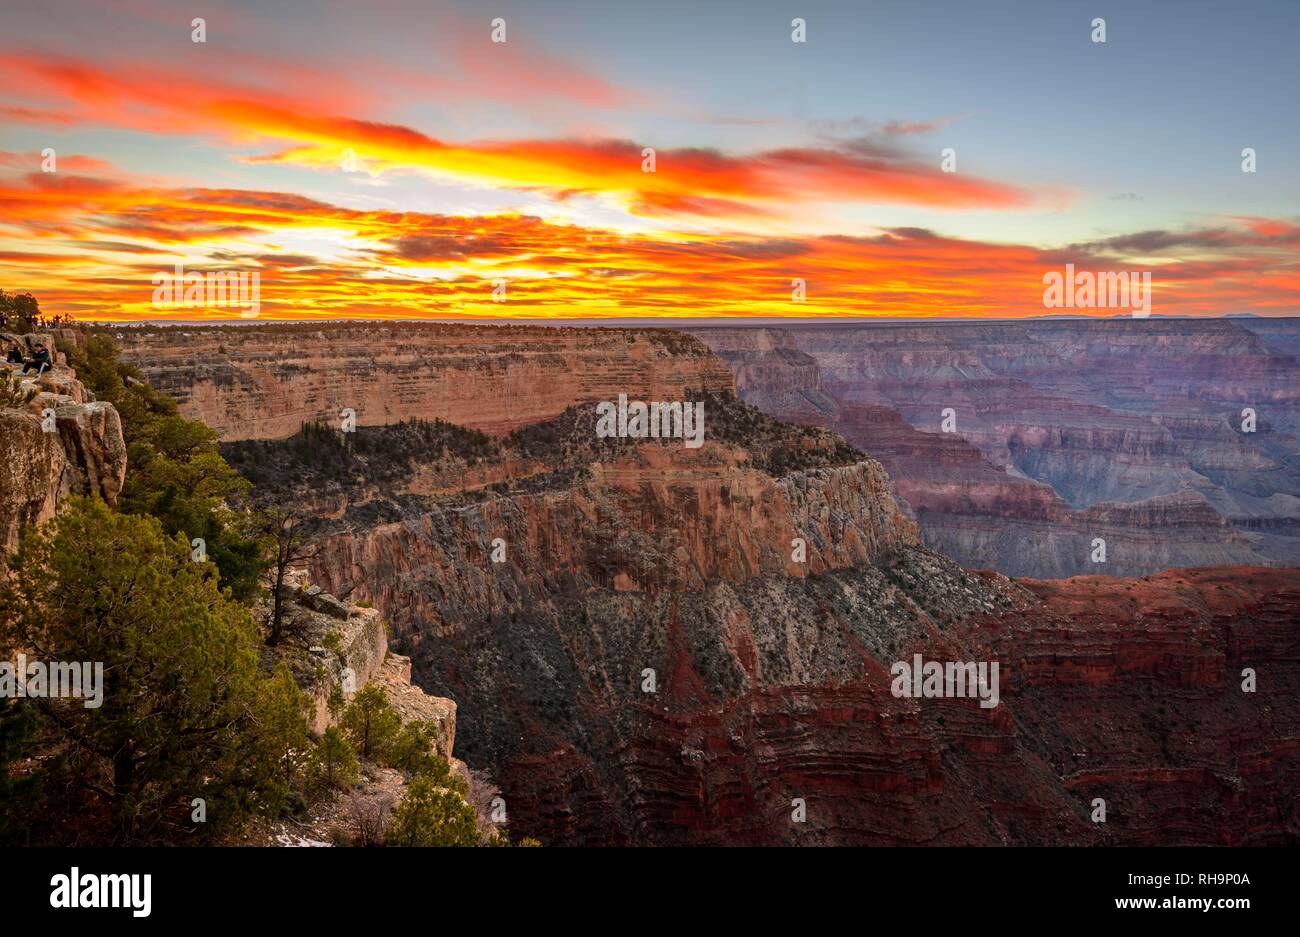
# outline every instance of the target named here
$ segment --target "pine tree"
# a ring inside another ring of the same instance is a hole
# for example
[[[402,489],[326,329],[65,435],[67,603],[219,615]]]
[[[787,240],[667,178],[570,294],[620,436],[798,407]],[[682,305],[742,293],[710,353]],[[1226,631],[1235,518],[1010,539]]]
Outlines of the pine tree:
[[[382,689],[372,684],[359,691],[344,712],[342,724],[361,759],[367,761],[383,761],[389,757],[392,745],[401,730],[400,716],[392,709]]]
[[[402,727],[394,739],[387,760],[392,766],[410,774],[418,774],[431,769],[434,763],[441,760],[436,753],[436,746],[438,739],[438,728],[436,723],[418,720],[413,720]]]
[[[53,736],[64,755],[66,781],[100,804],[113,820],[115,842],[150,838],[169,824],[184,825],[193,797],[206,800],[210,832],[245,810],[275,810],[284,765],[278,754],[305,736],[305,719],[284,709],[283,685],[266,686],[258,674],[258,633],[248,609],[223,595],[212,564],[194,562],[184,536],[166,537],[157,519],[115,513],[97,499],[71,499],[65,512],[45,527],[27,532],[16,555],[7,562],[11,575],[0,578],[0,647],[23,647],[30,659],[103,663],[103,703],[88,709],[80,699],[34,699],[44,732]]]
[[[359,767],[355,752],[352,746],[339,728],[332,725],[324,732],[313,753],[313,773],[316,784],[327,789],[348,789],[355,785],[359,779]]]

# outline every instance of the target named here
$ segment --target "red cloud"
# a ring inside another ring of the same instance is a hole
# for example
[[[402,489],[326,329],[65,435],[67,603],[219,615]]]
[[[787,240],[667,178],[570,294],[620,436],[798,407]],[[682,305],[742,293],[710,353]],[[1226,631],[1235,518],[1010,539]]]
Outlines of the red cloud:
[[[1042,275],[1068,261],[1125,264],[1114,243],[1103,254],[1080,247],[1058,252],[944,237],[922,229],[895,229],[879,236],[780,238],[670,234],[638,236],[517,215],[449,216],[410,212],[352,210],[289,193],[214,189],[136,188],[94,177],[70,177],[53,184],[39,173],[0,179],[0,273],[13,289],[33,289],[50,309],[92,318],[143,319],[160,315],[149,303],[151,274],[183,258],[205,257],[208,266],[262,269],[263,316],[274,318],[350,316],[513,317],[774,315],[1011,316],[1042,314]],[[1300,280],[1300,259],[1285,236],[1295,228],[1285,221],[1252,220],[1190,235],[1134,240],[1134,249],[1161,254],[1154,282],[1157,311],[1192,315],[1293,310]],[[327,257],[273,248],[294,234],[319,228],[349,232],[346,249]],[[511,282],[507,308],[491,302],[491,287],[498,277]],[[790,301],[793,278],[807,281],[807,303]]]
[[[788,215],[804,209],[808,201],[906,204],[945,209],[1010,209],[1031,206],[1039,197],[1021,188],[972,176],[942,173],[935,167],[846,146],[787,148],[739,155],[699,149],[661,149],[656,172],[642,172],[643,144],[617,140],[518,140],[458,144],[435,139],[410,127],[339,115],[306,87],[301,73],[275,90],[138,66],[109,71],[86,64],[11,56],[0,57],[0,72],[8,68],[81,106],[86,120],[165,134],[216,134],[229,142],[269,142],[279,149],[255,159],[335,167],[348,149],[373,171],[397,169],[420,170],[491,186],[541,190],[566,198],[578,193],[609,198],[636,212],[657,216],[745,219]],[[549,86],[558,94],[594,95],[593,100],[615,102],[618,93],[558,67]],[[533,59],[515,54],[508,59],[521,69]]]

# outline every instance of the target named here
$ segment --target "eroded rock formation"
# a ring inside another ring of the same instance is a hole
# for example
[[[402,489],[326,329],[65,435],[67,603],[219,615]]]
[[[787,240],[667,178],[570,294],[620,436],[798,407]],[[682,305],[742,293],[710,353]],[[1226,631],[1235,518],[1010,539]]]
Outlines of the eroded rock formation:
[[[452,755],[456,731],[456,702],[431,695],[411,683],[411,659],[389,651],[388,625],[374,607],[340,599],[318,585],[310,582],[304,569],[290,570],[281,589],[284,639],[277,647],[262,647],[263,668],[269,670],[282,662],[288,665],[297,683],[312,696],[315,711],[309,728],[318,735],[337,722],[337,714],[330,709],[331,694],[339,693],[346,702],[367,685],[379,685],[404,723],[414,720],[432,722],[437,728],[436,750],[462,775],[468,777],[467,767]],[[269,601],[257,610],[260,617],[268,613]]]
[[[555,843],[1035,844],[1040,843],[1296,843],[1300,755],[1292,741],[1300,724],[1300,572],[1235,565],[1132,579],[1094,577],[1048,582],[969,572],[926,546],[935,531],[1011,519],[1026,561],[1088,552],[1084,533],[1109,530],[1113,571],[1127,551],[1168,547],[1155,563],[1254,555],[1259,542],[1221,510],[1230,487],[1181,482],[1218,460],[1237,467],[1201,409],[1142,416],[1076,395],[1053,400],[1050,421],[1015,418],[1014,393],[1039,404],[1050,394],[1023,378],[1027,368],[1056,369],[1075,352],[1023,351],[971,333],[943,388],[965,387],[975,416],[970,438],[919,431],[900,402],[845,393],[843,374],[829,381],[814,352],[745,333],[755,359],[735,369],[740,392],[786,414],[876,439],[898,479],[823,429],[782,424],[716,390],[706,399],[706,445],[594,438],[590,400],[626,390],[578,373],[576,405],[492,439],[444,425],[372,427],[227,446],[233,461],[256,477],[262,497],[329,514],[316,529],[310,576],[327,591],[375,603],[423,690],[457,702],[459,753],[492,774],[508,804],[513,832]],[[999,701],[895,696],[890,668],[913,658],[1000,664]],[[1019,465],[1106,490],[1141,490],[1135,501],[1062,495]],[[990,377],[999,402],[982,404],[963,369],[1016,370],[1020,378]],[[1261,500],[1284,462],[1267,453],[1248,474]],[[893,368],[936,369],[938,351],[902,354]],[[1130,380],[1099,364],[1117,401]],[[447,414],[436,397],[413,417]],[[1106,823],[1093,822],[1096,801],[1107,803]],[[918,480],[901,467],[926,467]]]
[[[126,451],[120,419],[112,404],[97,401],[60,357],[45,375],[21,375],[21,368],[0,364],[0,370],[10,376],[11,397],[0,402],[0,550],[10,551],[16,548],[21,531],[28,525],[39,525],[54,517],[61,502],[70,496],[95,494],[114,505],[126,473]],[[39,340],[54,350],[54,337],[50,334],[20,336],[29,352]]]
[[[693,453],[658,445],[632,446],[621,459],[595,465],[567,490],[513,493],[329,538],[312,562],[314,579],[371,597],[390,619],[422,685],[461,703],[460,743],[466,758],[491,770],[507,799],[515,830],[554,843],[1006,844],[1109,842],[1294,842],[1299,832],[1294,804],[1300,765],[1289,739],[1300,720],[1298,680],[1300,573],[1248,568],[1201,570],[1141,580],[1097,578],[1048,583],[970,574],[920,545],[911,520],[895,506],[879,467],[869,462],[772,476],[746,466],[742,453],[720,441]],[[917,653],[937,660],[1001,662],[1001,703],[989,711],[970,699],[898,699],[891,694],[890,666]],[[1240,671],[1248,666],[1269,677],[1268,690],[1243,694]],[[1091,822],[1092,801],[1100,796],[1110,805],[1107,825]],[[796,797],[808,806],[808,823],[790,822]],[[795,539],[807,543],[807,563],[790,559]],[[507,548],[501,563],[491,561],[497,539]]]
[[[831,427],[884,463],[904,499],[915,510],[926,542],[970,567],[989,567],[1013,575],[1057,576],[1099,572],[1129,575],[1204,564],[1300,563],[1300,369],[1282,337],[1300,330],[1296,319],[1260,325],[1264,338],[1231,320],[1128,320],[800,325],[787,328],[708,328],[693,331],[729,363],[742,398],[783,419]],[[1112,544],[1104,571],[1093,565],[1089,546],[1095,537]],[[1246,409],[1255,411],[1254,432],[1242,432]]]

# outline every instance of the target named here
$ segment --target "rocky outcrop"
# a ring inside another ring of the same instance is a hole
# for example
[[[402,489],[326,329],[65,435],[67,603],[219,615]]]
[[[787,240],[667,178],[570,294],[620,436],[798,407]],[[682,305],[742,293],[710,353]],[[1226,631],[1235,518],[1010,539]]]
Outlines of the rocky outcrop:
[[[404,522],[332,535],[311,564],[313,577],[332,589],[349,588],[387,608],[394,621],[419,621],[421,633],[453,634],[475,619],[561,584],[581,594],[595,589],[630,593],[703,588],[714,581],[742,582],[765,575],[801,576],[869,563],[899,546],[919,544],[914,523],[894,507],[881,466],[870,462],[798,473],[778,480],[747,465],[746,453],[729,446],[710,444],[697,451],[644,445],[623,461],[596,464],[570,488],[493,499],[469,506],[433,510]],[[492,562],[495,541],[506,560]],[[419,581],[409,580],[405,570],[419,569]]]
[[[75,371],[60,363],[38,378],[34,373],[23,376],[20,369],[0,364],[0,373],[9,378],[10,397],[0,403],[0,550],[13,551],[25,526],[40,525],[55,516],[62,501],[73,495],[96,495],[114,505],[126,477],[126,451],[120,418],[112,404],[98,401],[76,378]],[[52,349],[55,343],[51,335],[22,336],[28,347],[40,340]]]
[[[312,419],[338,426],[342,409],[352,409],[357,425],[385,425],[412,418],[443,420],[496,434],[551,418],[578,401],[616,399],[620,391],[640,399],[682,400],[687,389],[731,390],[732,376],[709,350],[688,336],[664,330],[638,330],[418,324],[338,323],[325,325],[253,325],[174,328],[125,327],[115,332],[126,360],[141,367],[150,383],[176,398],[185,416],[204,421],[226,440],[287,438]]]
[[[404,724],[416,719],[433,723],[438,727],[437,752],[462,773],[465,766],[453,757],[456,723],[456,704],[452,700],[430,696],[411,683],[411,662],[407,657],[389,652],[388,626],[377,609],[342,600],[311,582],[303,569],[290,570],[281,589],[284,638],[278,646],[262,648],[263,666],[267,671],[281,663],[287,664],[296,681],[313,699],[312,731],[319,735],[337,720],[328,703],[337,690],[346,701],[368,685],[380,685]],[[258,612],[265,617],[270,600]]]
[[[262,647],[262,666],[264,673],[286,663],[299,686],[313,698],[310,731],[318,737],[337,722],[342,710],[329,708],[332,695],[345,703],[366,687],[379,687],[403,724],[419,720],[435,727],[432,751],[447,761],[452,773],[480,795],[486,789],[465,763],[454,757],[457,703],[430,695],[411,682],[411,659],[388,651],[388,627],[376,609],[340,598],[311,583],[303,569],[291,569],[282,588],[284,637],[276,647]],[[299,816],[269,819],[242,827],[230,841],[230,845],[286,846],[377,845],[390,813],[407,793],[411,777],[405,771],[365,761],[354,784],[346,793],[313,798]],[[486,840],[498,831],[485,805],[474,802],[480,829]],[[268,612],[269,602],[256,610],[260,618]]]
[[[454,757],[457,706],[455,702],[447,698],[431,696],[412,683],[411,658],[389,652],[377,677],[390,703],[399,715],[403,724],[413,721],[433,723],[437,728],[436,752],[450,763],[454,770],[463,775],[467,773],[464,764]]]
[[[315,709],[310,728],[319,735],[334,721],[328,703],[336,688],[349,696],[378,678],[388,651],[388,637],[385,624],[378,611],[343,602],[317,585],[309,583],[303,570],[291,570],[281,588],[283,640],[279,646],[263,648],[264,666],[268,669],[281,662],[288,664],[298,684],[312,696]],[[269,611],[269,600],[259,610],[259,617],[265,618]]]

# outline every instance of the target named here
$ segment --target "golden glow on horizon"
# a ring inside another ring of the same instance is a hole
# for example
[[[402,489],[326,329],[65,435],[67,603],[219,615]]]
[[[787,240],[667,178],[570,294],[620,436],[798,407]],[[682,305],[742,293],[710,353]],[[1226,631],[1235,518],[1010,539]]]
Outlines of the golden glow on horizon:
[[[347,150],[354,150],[358,169],[381,178],[425,174],[497,192],[538,193],[559,208],[551,220],[516,213],[454,214],[346,208],[299,194],[220,187],[187,187],[117,169],[102,158],[61,153],[59,173],[38,172],[39,154],[0,152],[0,271],[5,289],[35,292],[46,310],[106,321],[239,318],[241,310],[155,307],[152,278],[182,262],[188,270],[256,270],[260,276],[261,318],[526,318],[771,316],[1006,317],[1051,314],[1042,304],[1044,274],[1072,262],[1081,270],[1152,270],[1155,314],[1293,313],[1300,279],[1300,227],[1279,218],[1227,218],[1219,226],[1147,243],[1136,237],[1060,250],[946,237],[916,227],[874,231],[868,236],[791,233],[827,205],[906,206],[924,210],[1012,212],[1061,201],[1063,196],[940,169],[866,147],[795,147],[738,154],[702,149],[663,149],[656,153],[657,172],[642,172],[641,144],[611,139],[525,139],[448,143],[400,125],[340,116],[332,108],[363,107],[362,96],[335,88],[314,95],[319,76],[285,67],[285,92],[270,93],[216,79],[134,65],[109,67],[0,53],[0,79],[39,87],[66,105],[60,112],[11,111],[27,121],[117,128],[169,140],[199,138],[217,147],[259,145],[262,155],[232,157],[246,166],[281,165],[336,171]],[[618,220],[596,225],[588,204],[605,205]],[[806,281],[806,302],[792,301],[793,280]],[[492,302],[496,282],[506,281],[506,303]],[[577,94],[586,79],[571,73],[565,86]],[[614,100],[622,92],[592,85],[592,93]]]

